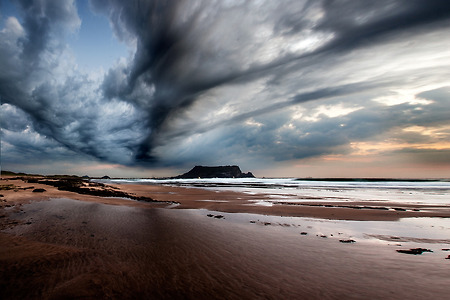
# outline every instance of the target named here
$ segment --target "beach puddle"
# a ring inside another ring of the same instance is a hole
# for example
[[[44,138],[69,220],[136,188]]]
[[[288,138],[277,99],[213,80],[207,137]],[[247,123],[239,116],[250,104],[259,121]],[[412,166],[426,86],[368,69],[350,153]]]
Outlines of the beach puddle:
[[[280,228],[284,230],[303,232],[309,236],[336,239],[352,239],[358,242],[386,244],[391,245],[406,244],[410,245],[429,244],[434,248],[450,248],[450,219],[437,217],[431,218],[404,218],[397,221],[368,221],[334,220],[298,217],[276,216],[245,213],[229,213],[212,211],[205,209],[188,209],[189,213],[202,216],[211,215],[221,215],[225,221],[252,226],[259,225]],[[26,223],[35,221],[28,219],[31,214],[35,215],[35,219],[46,216],[42,220],[47,220],[57,219],[61,221],[72,219],[83,218],[83,214],[90,215],[94,212],[99,212],[103,219],[96,221],[110,224],[110,226],[116,226],[120,223],[121,227],[131,223],[129,219],[138,209],[127,206],[119,206],[85,202],[63,198],[59,198],[46,201],[32,203],[23,206],[23,211],[19,211],[12,216],[13,218]],[[272,206],[272,202],[264,200],[253,200],[247,205]],[[25,226],[19,226],[16,230],[24,230]],[[219,202],[216,200],[197,200],[206,201]]]
[[[267,206],[269,207],[273,206],[274,203],[270,201],[260,200],[249,200],[250,204],[247,205]]]
[[[356,299],[401,299],[438,299],[432,296],[448,294],[448,252],[450,245],[446,243],[431,243],[430,239],[446,241],[450,230],[446,219],[432,218],[405,219],[396,222],[342,221],[307,218],[271,216],[245,213],[228,213],[203,209],[137,208],[59,198],[23,205],[23,212],[11,216],[22,223],[7,231],[19,238],[34,243],[26,250],[33,251],[31,259],[14,258],[11,270],[4,271],[11,283],[26,283],[25,288],[51,293],[56,298],[73,298],[56,292],[68,292],[68,287],[98,287],[92,298],[99,298],[106,289],[114,291],[117,299],[123,294],[135,299],[223,298],[232,299],[338,299],[346,299],[350,294]],[[11,294],[22,289],[7,285]],[[50,248],[55,252],[52,256],[47,253]],[[408,252],[424,254],[417,255],[403,254]],[[42,298],[53,298],[44,294]],[[41,245],[37,251],[35,245]]]
[[[264,215],[245,213],[227,213],[201,209],[197,210],[190,210],[192,214],[203,215],[220,219],[224,222],[230,222],[248,226],[255,226],[271,228],[271,230],[288,231],[299,234],[299,238],[318,238],[332,240],[343,243],[361,243],[373,245],[396,247],[396,249],[405,248],[425,247],[432,250],[436,258],[442,259],[448,256],[442,249],[450,248],[450,219],[446,218],[405,218],[398,221],[369,221],[335,220],[295,217],[291,217]]]

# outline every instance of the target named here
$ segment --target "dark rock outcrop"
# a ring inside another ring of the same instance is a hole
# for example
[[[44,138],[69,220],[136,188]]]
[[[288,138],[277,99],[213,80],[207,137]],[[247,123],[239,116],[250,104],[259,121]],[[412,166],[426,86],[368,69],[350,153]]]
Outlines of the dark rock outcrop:
[[[42,188],[37,188],[35,189],[31,192],[38,193],[46,192],[46,190]]]
[[[56,187],[59,190],[74,192],[79,194],[83,194],[96,196],[103,197],[111,197],[128,198],[139,201],[150,202],[154,202],[169,203],[174,204],[178,202],[166,201],[161,201],[155,200],[149,197],[139,196],[134,195],[118,190],[117,190],[102,183],[90,182],[77,177],[71,178],[67,177],[65,178],[53,179],[55,178],[37,180],[37,183]]]
[[[239,167],[235,165],[233,166],[196,166],[188,172],[183,174],[174,178],[188,179],[197,178],[252,178],[255,176],[251,172],[243,173]]]

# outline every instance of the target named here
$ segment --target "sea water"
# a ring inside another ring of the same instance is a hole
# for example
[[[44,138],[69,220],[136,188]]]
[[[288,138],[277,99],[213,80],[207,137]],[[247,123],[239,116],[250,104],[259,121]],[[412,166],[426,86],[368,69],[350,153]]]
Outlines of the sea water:
[[[418,181],[389,181],[385,180],[375,181],[358,181],[354,180],[342,181],[318,180],[301,180],[293,178],[212,178],[210,179],[115,179],[108,181],[115,183],[156,184],[172,185],[217,190],[227,190],[252,194],[263,194],[271,198],[255,203],[261,205],[270,205],[274,202],[316,202],[320,201],[329,202],[349,202],[370,201],[406,204],[418,204],[450,206],[450,181],[440,180]]]
[[[442,209],[450,208],[450,182],[442,180],[428,181],[401,181],[397,180],[363,181],[301,180],[290,178],[213,178],[211,179],[120,179],[108,180],[113,183],[150,184],[159,184],[192,188],[199,188],[220,191],[233,191],[256,195],[260,194],[265,196],[258,200],[251,200],[250,205],[260,205],[269,206],[282,202],[327,202],[378,202],[386,202],[386,207],[405,204],[419,204],[429,207],[438,206]],[[352,239],[358,242],[372,242],[401,247],[424,247],[434,250],[441,259],[448,254],[439,250],[443,248],[450,248],[450,219],[437,217],[403,218],[396,221],[363,221],[331,220],[314,218],[286,217],[240,213],[213,212],[203,209],[191,211],[196,214],[206,215],[211,214],[221,214],[228,221],[257,226],[279,227],[281,229],[308,233],[306,237],[315,237],[339,240]]]

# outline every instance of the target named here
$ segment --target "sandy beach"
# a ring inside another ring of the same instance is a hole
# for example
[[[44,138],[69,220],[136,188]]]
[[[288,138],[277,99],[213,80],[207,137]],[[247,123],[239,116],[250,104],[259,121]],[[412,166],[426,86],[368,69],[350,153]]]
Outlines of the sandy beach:
[[[47,184],[31,183],[11,177],[2,177],[2,187],[0,201],[0,298],[5,299],[201,299],[383,299],[445,299],[450,292],[450,260],[446,259],[450,245],[450,238],[408,241],[405,237],[387,236],[374,242],[352,241],[350,232],[328,226],[319,233],[314,225],[335,220],[353,220],[340,222],[376,222],[386,224],[405,218],[435,218],[445,223],[450,214],[447,206],[400,205],[396,203],[332,203],[314,202],[266,206],[250,205],[251,201],[264,199],[267,195],[159,185],[112,185],[114,189],[138,197],[150,197],[154,202],[138,201],[127,198],[102,197],[61,190]],[[434,251],[417,255],[399,254],[398,249],[408,249],[418,245]],[[386,206],[398,208],[388,210],[376,208]],[[46,192],[32,192],[43,188]]]
[[[213,299],[426,300],[450,300],[450,1],[360,0],[207,1],[127,0],[0,0],[0,300],[101,299]]]

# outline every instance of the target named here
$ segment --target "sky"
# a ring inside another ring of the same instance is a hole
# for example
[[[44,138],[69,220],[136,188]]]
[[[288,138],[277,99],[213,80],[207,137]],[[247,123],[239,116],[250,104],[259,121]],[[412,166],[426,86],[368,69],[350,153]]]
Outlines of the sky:
[[[188,1],[114,0],[24,0],[14,1],[0,0],[0,46],[1,170],[46,174],[70,174],[96,176],[135,177],[171,176],[186,172],[195,165],[239,165],[244,172],[251,171],[258,177],[355,177],[450,178],[450,2],[446,0],[322,0]]]

